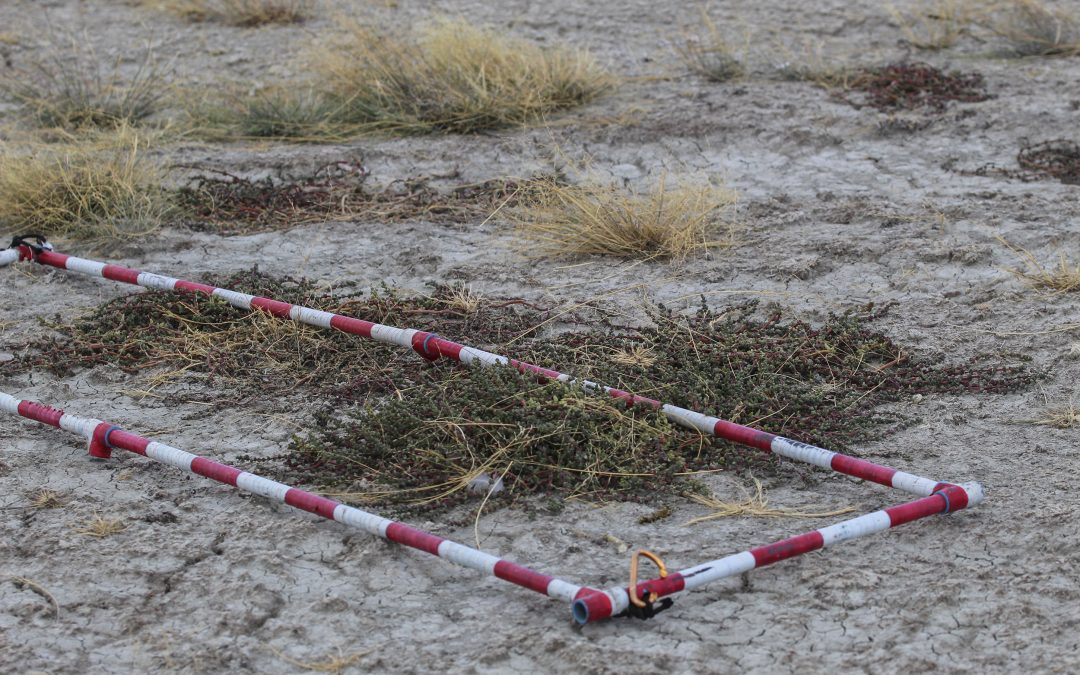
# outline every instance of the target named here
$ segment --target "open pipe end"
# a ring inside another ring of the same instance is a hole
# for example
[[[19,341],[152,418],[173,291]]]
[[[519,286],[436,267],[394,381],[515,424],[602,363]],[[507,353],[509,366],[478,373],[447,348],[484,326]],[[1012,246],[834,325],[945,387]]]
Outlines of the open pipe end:
[[[967,495],[968,500],[967,507],[977,506],[985,500],[985,492],[983,487],[980,483],[974,482],[969,482],[961,485]]]
[[[576,623],[583,625],[611,617],[615,611],[613,605],[612,597],[604,591],[588,590],[582,592],[573,602],[571,606],[572,614]]]
[[[587,604],[581,598],[573,602],[571,606],[573,618],[578,625],[584,625],[589,622],[589,612]]]

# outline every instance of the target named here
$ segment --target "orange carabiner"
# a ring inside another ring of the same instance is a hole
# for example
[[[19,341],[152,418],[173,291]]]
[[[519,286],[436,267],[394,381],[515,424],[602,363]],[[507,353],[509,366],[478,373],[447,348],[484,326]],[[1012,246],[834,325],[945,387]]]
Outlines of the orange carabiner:
[[[654,592],[650,591],[647,600],[642,600],[637,593],[637,585],[639,558],[644,557],[648,559],[656,565],[659,571],[660,578],[665,578],[668,573],[665,565],[659,557],[647,550],[643,549],[638,549],[632,554],[630,564],[630,578],[628,592],[630,601],[635,607],[644,608],[657,600],[659,596]]]

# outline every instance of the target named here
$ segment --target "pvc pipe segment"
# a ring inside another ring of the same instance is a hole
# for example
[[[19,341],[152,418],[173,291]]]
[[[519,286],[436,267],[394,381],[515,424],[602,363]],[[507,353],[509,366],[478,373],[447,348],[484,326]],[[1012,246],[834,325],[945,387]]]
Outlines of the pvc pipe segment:
[[[212,480],[327,518],[484,573],[571,604],[572,617],[579,624],[595,622],[628,610],[629,594],[625,587],[599,590],[573,584],[492,555],[327,498],[241,470],[129,432],[102,420],[80,417],[40,403],[19,399],[0,391],[0,411],[73,432],[87,439],[89,455],[107,460],[114,449],[122,449]],[[638,597],[663,597],[704,586],[708,583],[828,546],[873,534],[908,522],[977,505],[983,500],[982,487],[975,483],[948,486],[936,494],[839,523],[761,547],[681,570],[662,578],[638,583]]]
[[[653,580],[638,583],[636,591],[639,598],[654,594],[658,598],[701,587],[709,583],[842,542],[862,537],[939,513],[948,513],[977,505],[984,500],[983,487],[977,483],[967,483],[963,485],[949,485],[931,496],[861,516],[767,545],[694,566]],[[601,620],[628,610],[630,598],[627,588],[617,587],[599,592],[584,592],[572,604],[572,616],[580,624]]]
[[[247,310],[258,309],[274,316],[324,328],[330,328],[378,341],[412,349],[425,359],[432,360],[447,357],[467,365],[489,366],[509,365],[544,382],[551,380],[574,385],[624,401],[627,405],[646,404],[661,412],[672,422],[697,431],[784,457],[897,489],[919,496],[929,496],[948,484],[807,444],[763,431],[582,379],[557,371],[464,345],[421,330],[394,327],[216,287],[53,252],[49,250],[33,251],[27,246],[20,246],[21,258],[65,270],[154,289],[179,291],[219,297],[235,307]]]
[[[95,458],[109,459],[113,449],[123,449],[159,462],[344,524],[386,539],[448,560],[463,567],[473,569],[566,602],[571,602],[584,592],[595,592],[472,548],[318,495],[252,474],[128,432],[101,420],[79,417],[40,403],[18,399],[0,391],[0,410],[83,436],[88,442],[88,453]]]

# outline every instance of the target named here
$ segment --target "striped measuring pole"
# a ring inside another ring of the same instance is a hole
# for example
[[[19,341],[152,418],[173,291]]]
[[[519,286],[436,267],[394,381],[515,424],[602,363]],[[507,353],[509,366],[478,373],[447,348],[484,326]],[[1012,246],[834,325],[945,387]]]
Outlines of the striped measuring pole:
[[[324,328],[329,328],[390,344],[412,349],[425,359],[432,360],[445,357],[467,364],[483,366],[508,365],[536,376],[542,381],[552,380],[579,386],[590,391],[603,392],[630,405],[646,404],[655,408],[676,424],[743,445],[920,496],[929,496],[948,484],[800,442],[770,433],[582,379],[564,373],[464,345],[421,330],[394,327],[216,287],[63,254],[23,244],[17,248],[20,258],[64,270],[154,289],[180,291],[218,297],[236,307],[247,310],[261,310],[274,316]]]
[[[440,557],[463,567],[475,570],[556,599],[571,602],[580,595],[594,591],[535,571],[521,565],[324,497],[255,475],[134,434],[97,419],[79,417],[40,403],[18,399],[0,391],[0,410],[83,436],[89,442],[89,455],[99,458],[110,458],[112,449],[122,449],[177,468],[364,531],[391,541]]]
[[[933,515],[947,513],[978,505],[984,498],[983,487],[976,482],[960,485],[946,485],[930,496],[864,515],[760,547],[701,564],[653,580],[637,583],[637,597],[648,597],[652,594],[659,598],[701,587],[709,583],[842,542],[866,536]],[[572,614],[577,623],[584,624],[605,619],[627,610],[630,602],[627,587],[616,587],[605,591],[583,592],[572,604]]]
[[[603,620],[627,610],[630,596],[625,587],[598,590],[570,583],[389,519],[201,457],[180,449],[133,434],[101,420],[79,417],[40,403],[24,400],[0,391],[0,411],[49,425],[80,435],[88,441],[91,456],[108,459],[113,449],[121,449],[288,505],[425,552],[571,604],[573,618],[580,624]],[[708,583],[842,542],[867,536],[908,522],[977,505],[983,500],[982,487],[975,483],[946,486],[929,497],[868,514],[778,542],[681,570],[665,577],[639,583],[636,588],[639,596],[660,598],[702,587]]]

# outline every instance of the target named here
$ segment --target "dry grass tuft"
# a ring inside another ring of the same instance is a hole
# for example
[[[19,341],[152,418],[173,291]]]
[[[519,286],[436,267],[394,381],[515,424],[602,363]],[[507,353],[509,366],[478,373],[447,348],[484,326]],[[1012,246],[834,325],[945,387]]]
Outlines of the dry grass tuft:
[[[725,36],[708,14],[702,10],[700,26],[697,32],[686,37],[683,43],[676,45],[676,51],[688,68],[693,72],[715,82],[722,82],[744,75],[745,69],[735,47]]]
[[[612,357],[612,361],[617,364],[634,366],[649,367],[655,364],[657,356],[655,350],[645,345],[635,344],[616,351]]]
[[[374,652],[376,648],[349,654],[344,654],[339,647],[337,656],[327,657],[321,660],[311,661],[303,661],[291,657],[272,647],[270,648],[278,657],[292,665],[306,671],[332,674],[336,675],[357,664],[361,658]]]
[[[121,519],[104,518],[97,514],[94,515],[82,521],[82,526],[74,531],[76,534],[104,538],[124,531],[127,527]]]
[[[207,101],[198,101],[187,110],[187,124],[194,132],[211,140],[233,137],[246,138],[283,138],[301,142],[312,141],[343,140],[363,130],[344,121],[347,105],[309,87],[283,86],[271,86],[251,94],[234,92],[219,93]]]
[[[770,40],[770,52],[773,56],[772,77],[784,81],[799,81],[810,82],[827,90],[846,89],[852,79],[859,71],[850,54],[838,51],[824,42],[805,38],[791,45],[785,40],[777,38]]]
[[[929,50],[940,50],[953,46],[964,33],[973,20],[973,8],[968,0],[923,0],[902,10],[892,5],[888,5],[888,12],[899,25],[905,41],[918,49]]]
[[[485,304],[485,299],[483,295],[475,291],[471,286],[463,282],[446,287],[440,297],[430,298],[441,303],[451,310],[456,310],[467,316],[477,313]]]
[[[796,509],[774,508],[769,506],[768,498],[765,494],[760,480],[753,478],[755,489],[754,494],[750,494],[746,489],[742,487],[746,500],[739,502],[725,502],[711,495],[688,493],[690,499],[713,510],[710,514],[692,519],[684,524],[687,526],[714,519],[735,516],[817,518],[840,515],[854,511],[854,507],[847,507],[830,511],[812,512]]]
[[[1041,0],[1007,0],[998,7],[998,11],[990,27],[993,32],[1008,41],[1012,54],[1019,57],[1052,56],[1080,56],[1080,18],[1074,9],[1055,9],[1048,6]]]
[[[563,47],[543,48],[529,42],[488,29],[474,27],[463,21],[442,21],[406,40],[385,35],[355,24],[341,42],[322,48],[313,56],[314,66],[327,83],[330,97],[342,103],[342,122],[368,130],[422,133],[435,131],[466,132],[538,122],[550,113],[586,103],[614,87],[614,80],[587,52]]]
[[[11,147],[0,152],[0,227],[15,233],[26,230],[42,232],[50,237],[69,238],[99,243],[146,235],[156,230],[172,210],[171,199],[161,187],[162,171],[146,157],[146,141],[126,127],[103,139],[55,146],[38,144],[19,148]]]
[[[31,507],[38,509],[49,509],[62,507],[66,501],[63,495],[56,491],[45,488],[40,488],[33,493],[31,500]]]
[[[1064,253],[1060,253],[1057,266],[1044,267],[1034,255],[1026,249],[1011,243],[999,236],[998,240],[1020,258],[1024,264],[1023,269],[1007,268],[1005,269],[1021,280],[1035,288],[1047,290],[1056,294],[1080,290],[1080,264],[1073,265],[1068,262]]]
[[[0,78],[0,93],[17,103],[28,116],[41,126],[68,129],[109,128],[141,122],[159,110],[165,89],[153,49],[148,45],[140,62],[132,73],[125,75],[121,56],[106,66],[89,45],[89,40],[73,35],[47,49],[48,57],[6,70]]]
[[[713,248],[729,248],[735,245],[734,225],[722,225],[722,217],[737,200],[734,191],[713,186],[682,186],[668,188],[663,178],[656,187],[644,194],[629,193],[612,185],[589,184],[565,185],[553,180],[541,180],[529,191],[521,206],[510,211],[509,216],[532,251],[545,255],[583,255],[596,254],[648,259],[663,258],[682,260],[693,253]]]
[[[1050,408],[1046,410],[1043,417],[1038,419],[1032,420],[1030,423],[1041,426],[1048,426],[1059,429],[1065,429],[1080,428],[1080,410],[1072,400],[1068,405],[1060,408]]]
[[[213,21],[241,27],[254,27],[270,24],[290,24],[303,22],[311,17],[313,6],[312,0],[151,0],[150,4],[155,7],[172,13],[194,22]]]

